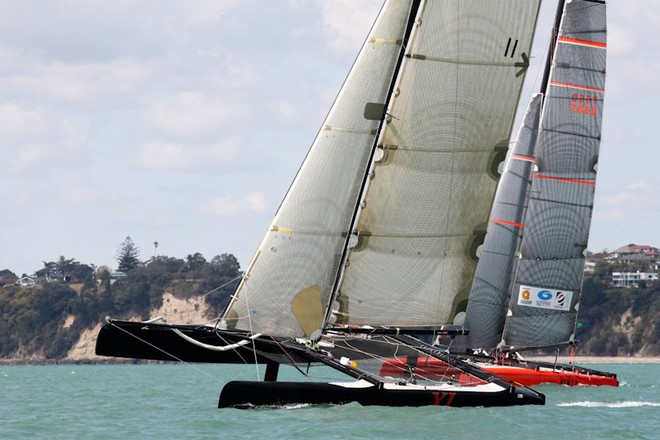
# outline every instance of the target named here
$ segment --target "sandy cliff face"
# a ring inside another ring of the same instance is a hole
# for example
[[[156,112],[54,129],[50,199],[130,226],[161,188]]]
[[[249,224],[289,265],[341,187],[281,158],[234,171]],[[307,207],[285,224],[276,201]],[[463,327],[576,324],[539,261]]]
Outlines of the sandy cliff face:
[[[204,298],[197,298],[181,299],[174,297],[171,293],[167,292],[163,295],[163,305],[158,309],[152,310],[151,317],[164,317],[168,322],[186,324],[201,323],[205,323],[209,320],[204,317],[207,307]],[[93,328],[84,331],[78,341],[63,360],[66,361],[106,360],[109,358],[104,357],[100,357],[95,354],[95,350],[96,338],[103,324],[99,324]],[[131,318],[136,320],[140,318]]]

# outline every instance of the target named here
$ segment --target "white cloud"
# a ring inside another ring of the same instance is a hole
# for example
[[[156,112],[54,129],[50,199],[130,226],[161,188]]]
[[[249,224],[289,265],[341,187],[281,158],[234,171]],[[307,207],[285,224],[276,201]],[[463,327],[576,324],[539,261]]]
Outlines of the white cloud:
[[[234,105],[216,100],[210,100],[200,91],[186,91],[177,93],[152,106],[146,113],[145,117],[150,124],[165,134],[188,137],[203,137],[212,132],[219,132],[221,127],[230,125],[245,113],[242,105]]]
[[[287,123],[296,122],[299,118],[300,114],[297,107],[291,102],[283,100],[278,100],[280,101],[272,102],[270,106],[274,114],[279,121]]]
[[[268,204],[265,196],[261,193],[253,192],[242,198],[221,197],[208,199],[206,204],[201,207],[201,212],[208,215],[224,217],[230,217],[251,214],[263,214],[267,212],[268,208]]]
[[[59,200],[65,203],[73,205],[86,205],[114,203],[120,200],[120,196],[116,193],[89,187],[67,185],[59,191]]]
[[[85,160],[85,136],[67,119],[42,109],[34,110],[24,109],[15,104],[0,105],[0,120],[2,124],[0,131],[0,159],[4,156],[5,170],[17,172],[29,167],[44,165],[49,167],[56,166],[77,166]]]
[[[353,0],[334,0],[336,1],[322,3],[323,19],[323,34],[329,47],[334,52],[341,55],[346,54],[355,54],[365,40],[372,25],[375,20],[380,7],[379,2],[360,2]]]
[[[223,142],[204,144],[184,143],[152,142],[144,144],[133,158],[133,163],[138,166],[151,169],[188,169],[196,167],[209,167],[223,165],[234,164],[238,162],[241,142],[238,138],[231,138]]]

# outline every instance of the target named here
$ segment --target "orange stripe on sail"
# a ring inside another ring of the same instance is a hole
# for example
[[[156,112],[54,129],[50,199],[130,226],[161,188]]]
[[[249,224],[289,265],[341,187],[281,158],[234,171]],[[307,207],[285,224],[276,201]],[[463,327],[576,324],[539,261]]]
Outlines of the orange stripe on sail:
[[[511,158],[514,159],[531,162],[533,163],[535,162],[535,158],[533,157],[525,156],[523,155],[513,154],[512,153]]]
[[[547,175],[535,174],[534,178],[539,178],[552,180],[570,183],[574,183],[579,184],[595,186],[595,182],[591,181],[587,181],[574,179],[563,178],[548,176]]]
[[[525,225],[521,223],[518,223],[500,219],[490,219],[490,222],[495,223],[501,224],[514,226],[522,228],[526,227],[525,226]]]
[[[603,93],[605,89],[583,85],[567,83],[552,81],[551,80],[550,85],[560,87],[572,88],[591,91],[599,92]]]
[[[605,42],[600,42],[585,40],[571,38],[565,37],[560,37],[558,41],[569,44],[573,44],[592,47],[601,48],[605,48],[607,47]]]

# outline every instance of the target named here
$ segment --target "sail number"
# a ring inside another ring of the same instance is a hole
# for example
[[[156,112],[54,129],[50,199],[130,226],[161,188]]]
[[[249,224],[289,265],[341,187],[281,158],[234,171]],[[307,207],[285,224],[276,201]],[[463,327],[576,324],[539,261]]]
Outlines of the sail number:
[[[572,93],[571,98],[570,108],[571,113],[575,113],[594,116],[597,114],[597,108],[596,104],[598,100],[598,96],[587,95],[576,93]]]

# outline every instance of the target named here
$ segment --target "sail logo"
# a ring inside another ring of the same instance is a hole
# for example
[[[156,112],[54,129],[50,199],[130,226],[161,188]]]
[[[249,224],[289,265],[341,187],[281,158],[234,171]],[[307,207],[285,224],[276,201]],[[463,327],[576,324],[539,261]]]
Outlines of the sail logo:
[[[570,307],[573,292],[569,291],[561,291],[552,289],[527,286],[520,286],[517,304],[523,306],[533,307],[553,310],[568,311]]]
[[[540,300],[544,301],[551,300],[553,296],[553,295],[550,291],[546,290],[541,290],[537,295]]]

